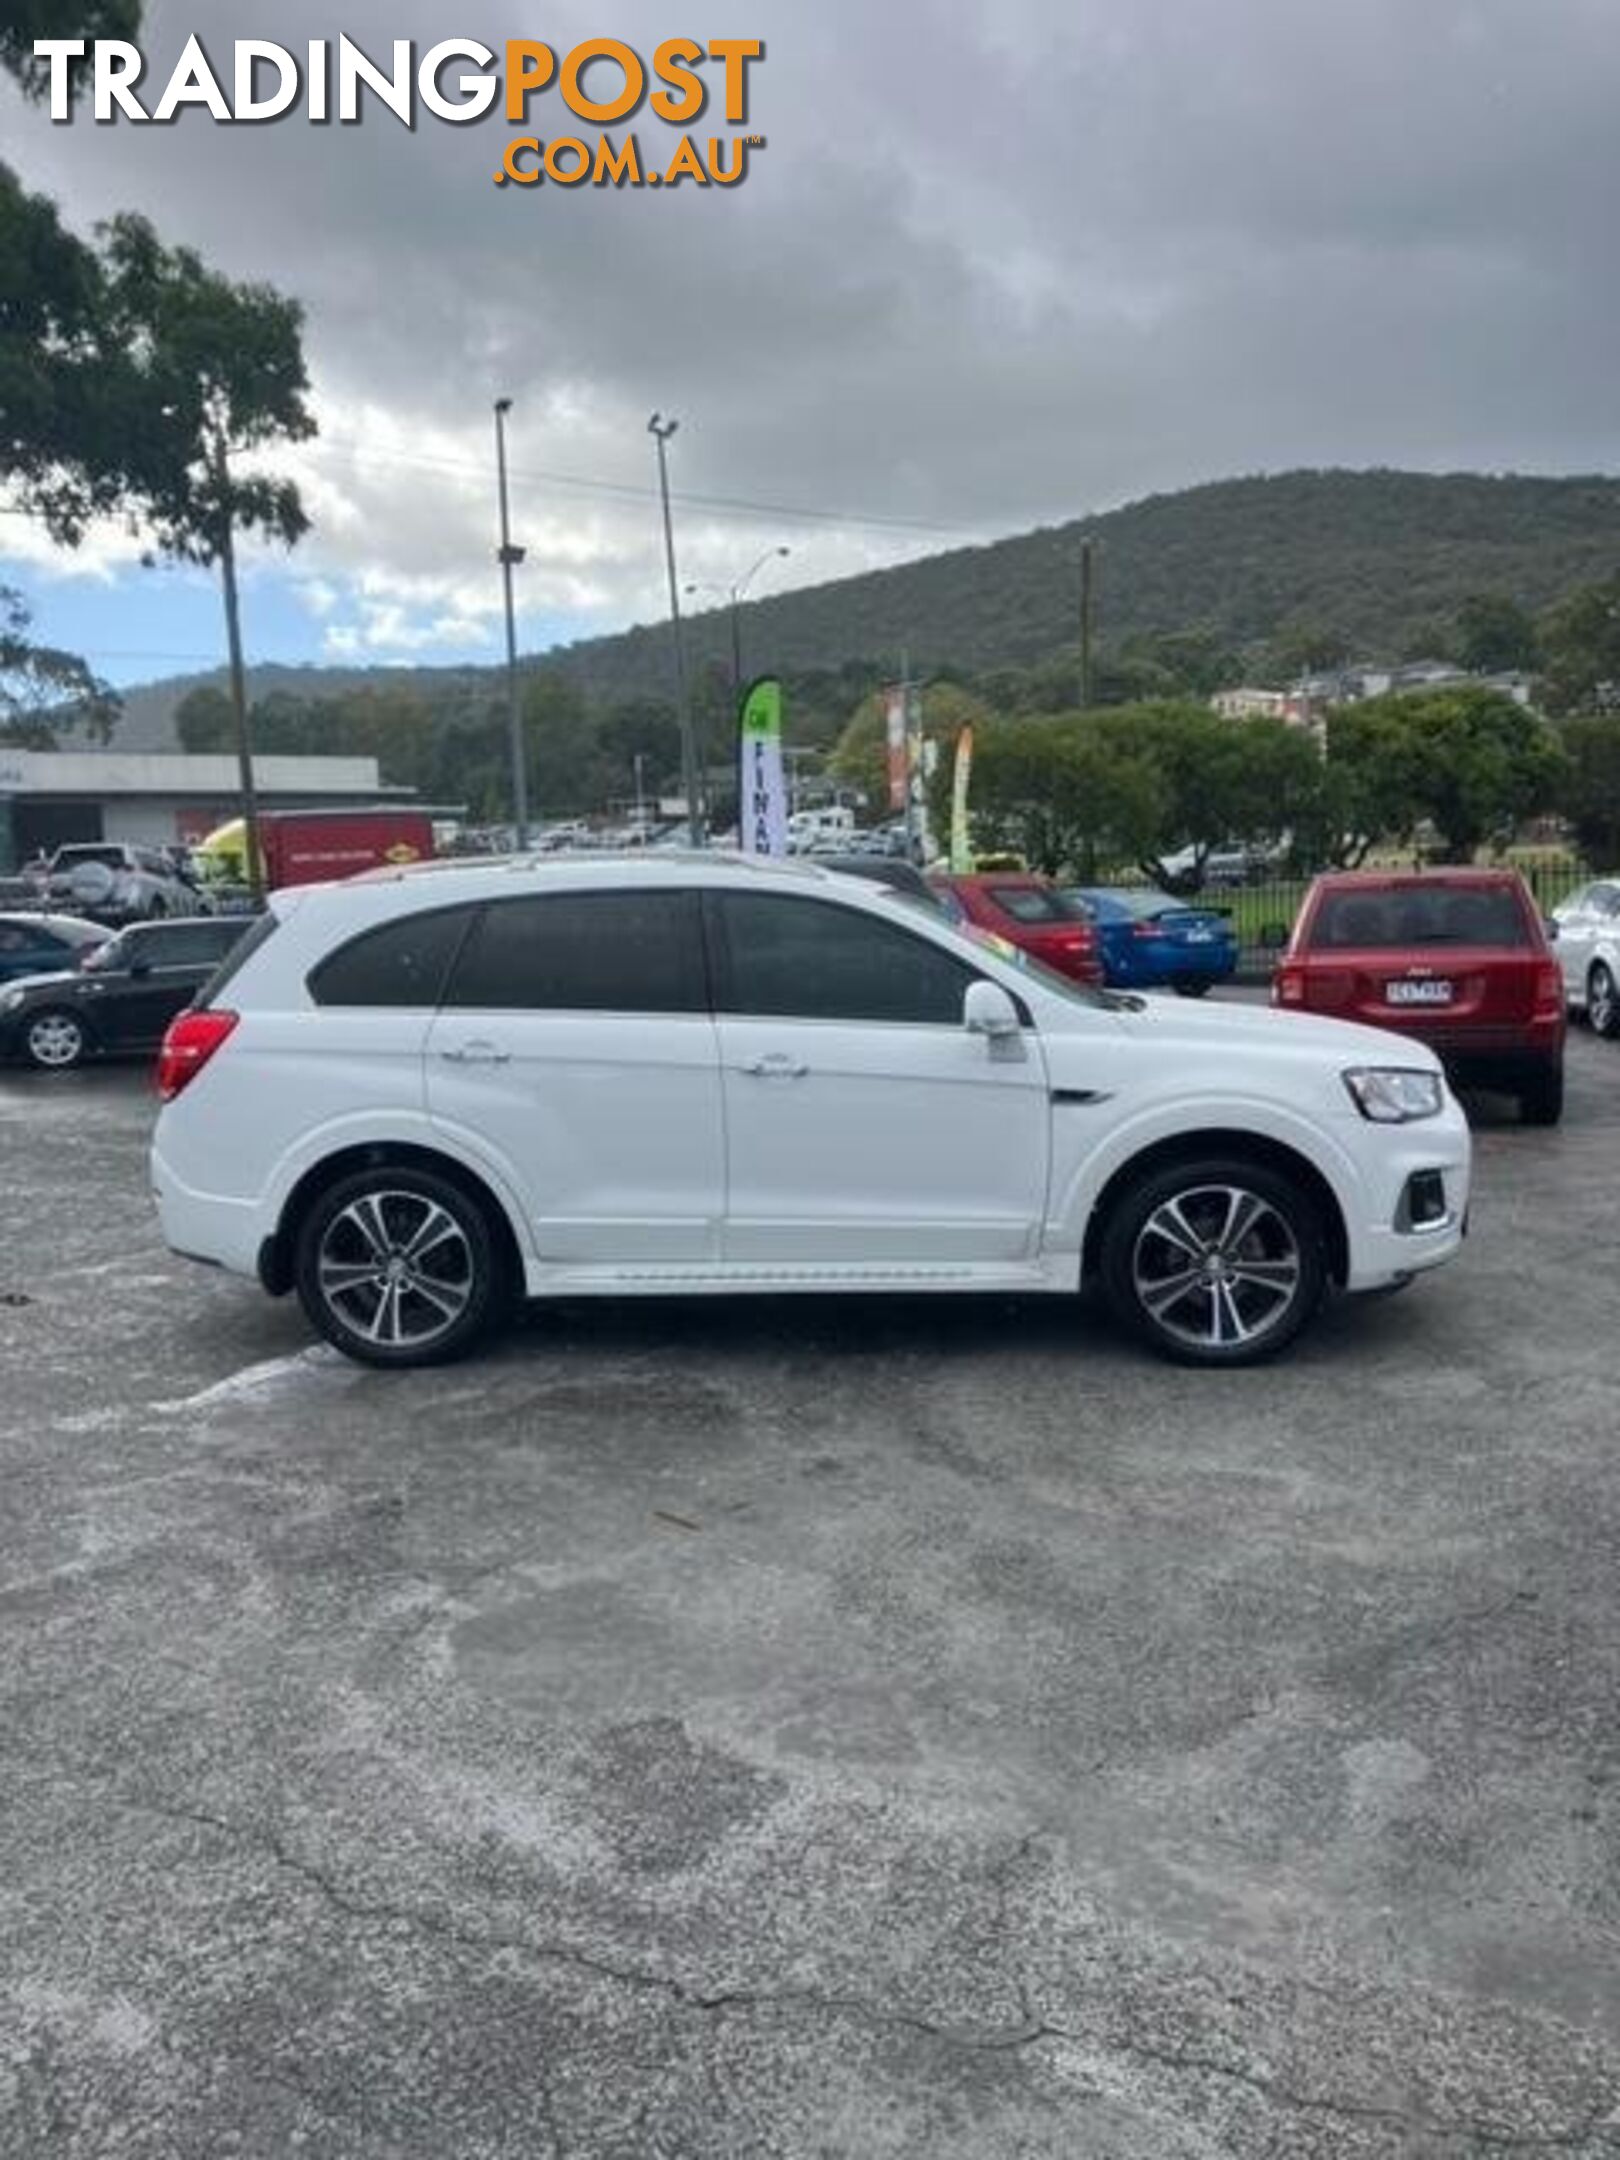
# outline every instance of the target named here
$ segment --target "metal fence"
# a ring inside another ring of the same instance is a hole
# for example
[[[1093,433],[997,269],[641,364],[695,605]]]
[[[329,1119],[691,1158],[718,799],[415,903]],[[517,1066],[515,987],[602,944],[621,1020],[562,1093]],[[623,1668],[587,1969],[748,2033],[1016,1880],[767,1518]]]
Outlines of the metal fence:
[[[1232,922],[1240,947],[1240,973],[1256,978],[1266,977],[1277,954],[1285,944],[1313,878],[1303,874],[1234,883],[1208,883],[1196,897],[1196,904],[1224,912]],[[1576,858],[1565,854],[1529,850],[1478,866],[1515,868],[1522,874],[1544,916],[1593,874]],[[1122,888],[1151,889],[1139,872],[1108,881]],[[1416,866],[1410,860],[1366,866],[1370,869],[1410,869]]]

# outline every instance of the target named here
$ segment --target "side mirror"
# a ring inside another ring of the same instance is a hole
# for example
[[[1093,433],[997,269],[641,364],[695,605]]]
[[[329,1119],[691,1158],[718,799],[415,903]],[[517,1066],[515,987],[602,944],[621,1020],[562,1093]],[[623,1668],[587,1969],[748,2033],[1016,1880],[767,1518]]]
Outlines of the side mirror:
[[[1021,1028],[1017,1009],[1009,993],[1000,985],[981,979],[969,984],[964,996],[963,1023],[968,1032],[986,1037],[993,1056],[1016,1057],[1022,1054]]]
[[[152,960],[144,956],[139,956],[132,959],[129,964],[128,971],[131,978],[140,978],[151,974],[153,967]]]
[[[1555,918],[1549,917],[1544,920],[1545,934],[1550,942],[1556,942],[1559,936],[1559,924]]]

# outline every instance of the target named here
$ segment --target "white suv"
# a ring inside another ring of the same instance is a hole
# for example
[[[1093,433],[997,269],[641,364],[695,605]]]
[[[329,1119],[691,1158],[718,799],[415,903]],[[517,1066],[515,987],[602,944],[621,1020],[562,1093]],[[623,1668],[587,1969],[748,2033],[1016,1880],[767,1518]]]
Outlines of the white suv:
[[[174,1250],[297,1292],[313,1325],[349,1355],[380,1365],[420,1364],[465,1351],[514,1297],[751,1291],[1075,1291],[1095,1278],[1117,1313],[1166,1354],[1201,1364],[1240,1364],[1281,1349],[1335,1285],[1355,1292],[1393,1285],[1456,1254],[1468,1201],[1471,1141],[1431,1053],[1380,1031],[1265,1009],[1128,998],[1082,988],[884,888],[803,865],[695,855],[446,865],[284,893],[165,1043],[151,1172],[164,1232]]]

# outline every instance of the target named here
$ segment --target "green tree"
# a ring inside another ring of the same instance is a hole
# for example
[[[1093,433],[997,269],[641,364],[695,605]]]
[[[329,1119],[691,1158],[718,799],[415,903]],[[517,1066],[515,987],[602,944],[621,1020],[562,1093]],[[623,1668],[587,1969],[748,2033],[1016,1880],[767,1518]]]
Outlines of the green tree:
[[[1595,869],[1607,871],[1620,863],[1620,714],[1577,715],[1563,722],[1560,732],[1566,761],[1559,806],[1570,825],[1583,855]]]
[[[215,754],[232,749],[235,738],[235,716],[229,697],[214,684],[202,684],[188,691],[176,707],[174,721],[177,736],[183,751],[193,754]]]
[[[1539,655],[1535,621],[1512,596],[1498,592],[1469,595],[1458,608],[1454,648],[1458,664],[1471,672],[1488,673],[1534,669]]]
[[[1338,712],[1329,722],[1329,761],[1342,777],[1352,767],[1357,773],[1356,823],[1366,832],[1377,822],[1386,836],[1409,838],[1421,820],[1432,823],[1453,860],[1468,861],[1486,839],[1506,837],[1521,820],[1553,806],[1564,783],[1564,756],[1557,737],[1539,716],[1508,697],[1479,686],[1393,694]]]
[[[13,747],[44,750],[57,749],[64,732],[82,730],[95,740],[106,740],[119,707],[118,695],[77,656],[33,643],[28,634],[32,618],[20,592],[0,585],[0,742]]]
[[[1199,702],[1155,701],[1094,715],[1098,735],[1121,756],[1134,754],[1150,761],[1160,779],[1161,811],[1153,844],[1140,852],[1142,872],[1169,890],[1190,893],[1202,889],[1208,856],[1226,841],[1278,839],[1317,820],[1322,783],[1321,759],[1311,735],[1278,719],[1226,720]],[[1187,867],[1168,868],[1169,856],[1191,854]]]
[[[1620,578],[1619,574],[1575,589],[1544,614],[1539,629],[1544,666],[1540,692],[1549,710],[1558,715],[1597,709],[1620,698]]]
[[[1161,776],[1151,759],[1104,739],[1086,717],[1071,715],[995,719],[976,725],[971,793],[972,825],[980,853],[1009,848],[1046,874],[1072,873],[1088,879],[1097,876],[1099,865],[1134,858],[1151,846],[1164,812]],[[947,757],[935,776],[933,821],[943,832],[949,817],[951,762]]]
[[[13,75],[26,96],[38,100],[46,95],[50,81],[48,64],[35,58],[33,48],[37,40],[62,36],[64,29],[90,46],[98,39],[135,40],[141,24],[142,0],[80,0],[68,11],[59,0],[0,0],[0,67]],[[81,92],[91,64],[87,54],[67,64],[71,96]],[[72,17],[65,25],[64,12]]]

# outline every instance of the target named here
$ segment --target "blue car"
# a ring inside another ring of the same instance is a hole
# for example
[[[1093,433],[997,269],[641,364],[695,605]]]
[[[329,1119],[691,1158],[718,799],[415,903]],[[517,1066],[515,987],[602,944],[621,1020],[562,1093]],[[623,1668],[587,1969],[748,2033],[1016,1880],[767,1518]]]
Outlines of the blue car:
[[[1075,888],[1067,896],[1086,905],[1095,925],[1098,953],[1108,986],[1135,988],[1167,986],[1183,996],[1196,997],[1235,974],[1239,946],[1226,912],[1179,900],[1160,892],[1112,888]]]
[[[68,915],[0,913],[0,984],[27,977],[77,968],[85,955],[108,940],[112,933],[103,927]]]

